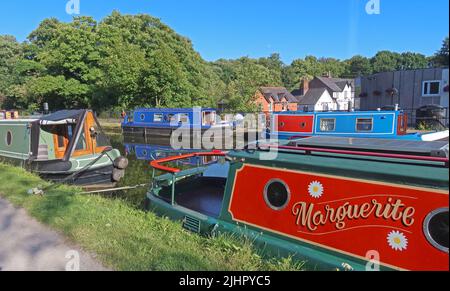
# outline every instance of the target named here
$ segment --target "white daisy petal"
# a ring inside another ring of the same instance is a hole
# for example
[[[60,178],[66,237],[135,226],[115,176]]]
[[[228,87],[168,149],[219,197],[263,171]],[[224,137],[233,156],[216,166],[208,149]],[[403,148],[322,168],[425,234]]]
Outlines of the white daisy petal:
[[[396,251],[403,251],[407,249],[408,245],[408,240],[404,234],[398,231],[393,231],[388,235],[387,240],[387,241],[390,247]]]
[[[316,198],[316,199],[321,198],[324,193],[324,188],[322,184],[318,181],[314,181],[309,184],[308,191],[311,197]]]

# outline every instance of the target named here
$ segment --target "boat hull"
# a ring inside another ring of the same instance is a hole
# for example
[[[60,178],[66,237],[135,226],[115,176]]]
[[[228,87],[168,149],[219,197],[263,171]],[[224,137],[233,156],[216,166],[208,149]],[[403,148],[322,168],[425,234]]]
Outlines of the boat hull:
[[[113,165],[101,166],[103,167],[92,168],[72,177],[74,173],[68,172],[41,173],[37,172],[43,179],[58,183],[70,184],[78,186],[105,185],[111,185],[115,184],[112,178],[112,174],[115,169]]]

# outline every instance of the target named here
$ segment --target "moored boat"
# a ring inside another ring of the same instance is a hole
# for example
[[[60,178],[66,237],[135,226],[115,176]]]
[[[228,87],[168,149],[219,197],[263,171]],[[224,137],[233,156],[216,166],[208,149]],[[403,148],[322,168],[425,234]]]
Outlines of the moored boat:
[[[326,136],[345,137],[368,138],[397,139],[405,140],[426,141],[434,141],[449,138],[449,131],[422,133],[408,133],[408,116],[405,111],[397,110],[391,111],[366,111],[344,112],[282,112],[273,114],[271,120],[271,125],[269,137],[273,139],[292,139],[315,136]]]
[[[449,270],[448,237],[449,226],[448,209],[449,174],[448,143],[374,139],[314,137],[304,139],[275,143],[260,144],[255,150],[188,154],[180,157],[164,158],[150,163],[155,169],[165,173],[155,177],[148,193],[148,207],[161,215],[180,221],[185,229],[207,235],[223,232],[246,235],[268,254],[293,257],[307,262],[307,268],[354,270]],[[220,156],[229,162],[208,166],[181,170],[166,164],[183,159],[188,159],[194,156]]]
[[[130,135],[149,136],[163,138],[170,138],[175,130],[185,130],[190,133],[195,129],[202,133],[208,130],[215,129],[220,129],[230,127],[230,124],[217,124],[217,113],[215,109],[207,108],[169,108],[165,109],[159,108],[141,108],[133,111],[131,116],[126,115],[122,124],[123,133],[126,135]]]
[[[177,148],[188,149],[230,149],[242,147],[247,143],[262,139],[265,139],[265,132],[266,128],[264,115],[249,115],[245,117],[239,114],[235,116],[227,115],[230,120],[222,120],[215,109],[195,107],[182,109],[170,108],[165,108],[135,109],[132,114],[125,115],[122,124],[123,133],[125,138],[142,138],[151,143],[155,140],[165,139],[167,143]]]
[[[112,148],[107,138],[103,133],[99,123],[92,111],[88,110],[64,110],[47,115],[25,119],[18,119],[0,120],[0,159],[23,167],[38,174],[45,179],[54,181],[79,185],[101,185],[110,186],[121,179],[128,164],[127,159],[121,156],[118,150]]]

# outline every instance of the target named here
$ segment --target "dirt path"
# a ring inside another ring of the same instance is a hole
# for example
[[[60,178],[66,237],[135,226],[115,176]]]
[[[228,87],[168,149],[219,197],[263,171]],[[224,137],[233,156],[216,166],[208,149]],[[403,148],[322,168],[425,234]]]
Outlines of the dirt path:
[[[69,270],[77,270],[77,265],[81,271],[108,271],[104,267],[91,256],[70,244],[61,235],[36,221],[27,214],[25,210],[16,208],[4,199],[0,198],[0,271],[65,271],[67,265]]]

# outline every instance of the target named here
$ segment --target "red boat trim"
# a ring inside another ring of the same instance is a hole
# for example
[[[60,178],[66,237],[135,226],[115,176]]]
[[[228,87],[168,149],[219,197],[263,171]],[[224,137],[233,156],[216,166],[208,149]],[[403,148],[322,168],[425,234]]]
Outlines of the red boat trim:
[[[227,154],[221,151],[213,151],[211,152],[203,152],[188,154],[170,157],[165,158],[157,160],[150,162],[150,166],[155,169],[174,174],[177,173],[181,172],[181,169],[170,167],[165,166],[160,164],[162,164],[195,157],[201,157],[220,156],[224,156]]]
[[[321,148],[307,147],[282,146],[269,147],[270,146],[266,149],[276,148],[274,149],[281,149],[302,151],[311,152],[329,153],[350,155],[363,156],[379,157],[399,159],[417,160],[422,161],[440,162],[448,164],[450,160],[447,158],[439,157],[419,156],[415,155],[397,154],[382,153],[372,152],[364,152],[348,150],[342,150]]]

